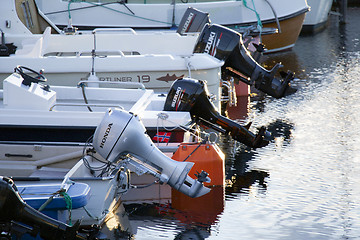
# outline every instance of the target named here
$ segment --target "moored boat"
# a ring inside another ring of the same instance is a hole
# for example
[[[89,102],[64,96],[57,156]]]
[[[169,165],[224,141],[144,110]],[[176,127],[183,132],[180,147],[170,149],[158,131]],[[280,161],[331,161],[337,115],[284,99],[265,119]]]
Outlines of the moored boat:
[[[190,162],[179,162],[172,160],[157,148],[146,133],[145,128],[137,116],[124,110],[112,108],[105,115],[96,130],[92,142],[84,148],[83,156],[73,165],[67,168],[36,166],[30,161],[8,161],[1,159],[0,164],[0,174],[11,177],[18,186],[20,196],[36,209],[43,210],[53,218],[69,224],[73,221],[81,220],[81,225],[102,224],[108,215],[116,206],[119,199],[130,187],[129,171],[131,170],[139,175],[150,174],[162,184],[166,183],[181,192],[193,198],[201,196],[207,193],[211,190],[203,186],[202,181],[210,181],[205,172],[196,179],[191,178],[188,174],[194,163]],[[74,198],[74,205],[70,207],[64,203],[70,195]]]
[[[43,34],[33,34],[19,19],[15,12],[15,6],[12,1],[8,0],[5,5],[4,15],[0,16],[4,18],[4,23],[7,18],[13,18],[15,22],[8,27],[4,26],[2,45],[11,44],[19,49],[11,53],[8,48],[0,59],[0,76],[4,78],[18,65],[24,65],[36,69],[45,68],[46,73],[54,84],[74,86],[79,80],[97,80],[103,82],[139,82],[158,92],[167,92],[173,81],[183,77],[190,77],[207,81],[207,85],[217,108],[221,111],[221,101],[232,101],[233,84],[234,70],[230,75],[226,68],[230,65],[245,76],[239,78],[237,73],[235,78],[242,80],[250,86],[255,81],[258,86],[265,85],[261,90],[276,97],[282,97],[283,93],[271,90],[271,85],[285,87],[293,77],[288,75],[279,81],[274,79],[274,75],[279,68],[273,69],[270,75],[251,57],[247,57],[248,53],[246,47],[250,43],[244,43],[241,34],[219,25],[207,25],[210,27],[204,27],[202,32],[184,36],[174,32],[150,32],[144,32],[138,33],[131,29],[95,29],[92,34],[76,34],[72,35],[60,34],[52,34],[51,29],[47,27]],[[252,74],[262,68],[261,74],[266,75],[266,79],[249,79],[259,74]],[[226,86],[228,98],[222,98],[220,85]],[[241,54],[237,54],[238,60],[228,56],[233,52],[237,52],[237,48],[241,50]],[[248,95],[250,89],[245,85],[241,85],[243,95]],[[223,36],[233,43],[230,48],[219,37]],[[218,45],[211,46],[210,41],[214,40],[214,33],[216,32]],[[227,52],[224,56],[215,54],[216,49]],[[233,62],[246,62],[242,68],[240,63],[234,67]],[[208,47],[212,47],[212,52],[209,52]]]
[[[38,238],[47,239],[79,239],[86,240],[84,239],[93,240],[98,239],[99,229],[97,226],[93,226],[85,230],[80,228],[79,222],[71,226],[45,215],[36,210],[25,203],[19,194],[18,189],[11,178],[0,176],[0,193],[1,197],[0,202],[0,222],[1,238],[6,239],[11,239],[15,237],[18,239],[40,239]]]
[[[5,79],[17,65],[21,65],[36,69],[44,68],[47,74],[54,84],[74,86],[79,81],[90,79],[96,79],[100,81],[117,82],[140,82],[147,88],[153,89],[157,92],[167,92],[173,81],[184,76],[207,80],[209,89],[214,96],[217,106],[220,110],[221,94],[220,84],[221,80],[221,68],[223,62],[203,53],[193,53],[194,44],[197,39],[197,35],[183,36],[176,33],[145,33],[139,34],[131,29],[115,29],[111,30],[97,29],[91,34],[77,34],[73,35],[59,34],[54,34],[52,28],[38,23],[37,27],[42,30],[40,34],[26,24],[30,21],[35,24],[42,21],[46,22],[35,8],[30,8],[32,14],[26,15],[32,19],[21,19],[17,11],[21,2],[10,0],[6,0],[1,8],[0,23],[0,28],[4,36],[1,45],[12,44],[17,51],[0,56],[0,79]]]
[[[307,0],[308,5],[310,6],[310,10],[306,15],[303,26],[301,32],[302,33],[306,34],[307,33],[315,33],[320,31],[325,28],[328,20],[329,13],[331,9],[333,2],[333,0]]]
[[[4,88],[0,92],[0,128],[2,133],[0,137],[0,157],[12,161],[27,161],[36,166],[60,165],[65,167],[67,162],[71,162],[82,155],[82,148],[91,137],[106,111],[110,107],[118,107],[132,112],[141,118],[149,135],[163,151],[174,152],[180,142],[187,141],[192,142],[197,135],[191,134],[194,124],[206,125],[222,132],[229,133],[237,140],[251,147],[257,148],[264,145],[264,130],[254,134],[247,128],[220,115],[211,101],[204,81],[190,79],[186,80],[177,80],[169,95],[161,94],[155,94],[153,90],[93,87],[88,87],[89,82],[81,83],[78,87],[50,86],[42,83],[46,78],[41,74],[30,69],[38,78],[30,76],[25,67],[17,67],[15,72],[4,80]]]
[[[263,35],[263,41],[270,52],[285,50],[294,46],[300,32],[308,6],[305,0],[288,1],[284,0],[278,1],[271,0],[235,1],[231,0],[219,1],[187,1],[186,3],[178,1],[160,1],[156,0],[152,1],[140,2],[136,0],[130,0],[125,3],[121,3],[114,1],[68,1],[54,0],[50,1],[36,0],[41,11],[58,26],[63,27],[67,26],[70,21],[74,26],[85,29],[91,29],[99,27],[125,27],[147,29],[159,28],[164,29],[177,28],[184,13],[188,7],[192,7],[208,13],[213,23],[220,24],[229,27],[237,29],[251,25],[258,26],[260,31],[262,27],[269,28],[278,28],[279,32],[278,34]]]

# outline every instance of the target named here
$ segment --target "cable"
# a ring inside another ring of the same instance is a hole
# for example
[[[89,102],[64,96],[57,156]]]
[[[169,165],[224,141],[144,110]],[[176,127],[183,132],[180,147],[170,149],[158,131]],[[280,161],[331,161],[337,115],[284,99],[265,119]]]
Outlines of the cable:
[[[141,19],[149,21],[161,23],[171,25],[171,23],[169,22],[165,22],[157,20],[144,17],[142,17],[120,11],[106,6],[107,5],[117,3],[121,3],[119,2],[114,2],[98,4],[90,2],[82,1],[80,2],[83,2],[94,5],[92,6],[82,7],[70,9],[70,4],[73,2],[78,2],[80,1],[71,0],[69,1],[68,10],[55,11],[53,12],[45,13],[45,15],[49,15],[67,12],[69,13],[69,18],[71,18],[71,16],[70,12],[73,11],[81,10],[89,8],[100,7],[122,14]],[[126,5],[126,7],[129,11],[133,13],[133,11],[131,11]]]
[[[254,12],[256,16],[257,20],[257,27],[260,32],[260,36],[261,35],[262,29],[263,26],[261,21],[260,16],[256,10],[255,5],[253,0],[252,1],[252,2],[254,9],[251,8],[247,6],[247,1],[245,0],[243,0],[244,6],[248,9]]]
[[[85,104],[89,105],[88,104],[88,102],[85,92],[85,84],[83,83],[80,84],[82,91],[82,93]],[[91,113],[92,111],[92,110],[90,106],[87,106],[88,109]]]
[[[100,171],[100,172],[97,177],[101,177],[115,169],[117,165],[109,161],[100,159],[98,158],[93,154],[94,152],[92,149],[89,154],[88,152],[87,154],[87,148],[91,146],[91,141],[93,140],[93,136],[90,136],[86,142],[84,147],[83,150],[83,154],[82,159],[85,167],[89,169],[92,174],[95,174],[96,171]],[[92,159],[97,161],[104,164],[101,165],[96,167],[95,167],[91,165],[86,157],[86,155],[90,156]]]

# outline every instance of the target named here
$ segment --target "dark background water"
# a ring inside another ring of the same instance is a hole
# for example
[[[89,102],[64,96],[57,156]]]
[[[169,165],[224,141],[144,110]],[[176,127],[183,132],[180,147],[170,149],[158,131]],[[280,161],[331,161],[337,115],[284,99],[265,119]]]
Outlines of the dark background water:
[[[267,147],[254,150],[247,149],[224,136],[219,143],[226,154],[226,170],[227,186],[217,191],[216,197],[221,200],[200,214],[180,212],[163,205],[147,205],[127,206],[126,216],[132,228],[131,236],[115,227],[108,236],[113,239],[295,239],[360,239],[360,67],[360,8],[348,8],[347,24],[341,26],[336,15],[330,15],[329,26],[323,31],[315,35],[301,36],[292,51],[265,56],[264,64],[268,69],[278,62],[282,62],[285,70],[293,70],[298,78],[293,84],[299,89],[295,94],[282,99],[267,97],[251,100],[248,105],[249,110],[244,121],[252,121],[254,129],[260,126],[267,126],[275,138]],[[116,224],[120,224],[120,216],[115,216]]]

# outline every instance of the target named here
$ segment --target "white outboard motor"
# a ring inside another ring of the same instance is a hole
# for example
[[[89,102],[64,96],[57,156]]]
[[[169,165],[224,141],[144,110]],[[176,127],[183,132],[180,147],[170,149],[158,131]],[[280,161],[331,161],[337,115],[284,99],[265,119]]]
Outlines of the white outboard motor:
[[[211,190],[202,184],[204,179],[209,180],[206,173],[202,172],[196,180],[187,175],[195,163],[189,162],[179,162],[171,159],[161,152],[154,144],[146,133],[146,129],[137,116],[133,114],[120,109],[115,108],[108,111],[100,124],[97,128],[94,135],[93,146],[98,153],[107,160],[113,162],[124,156],[129,155],[141,161],[142,167],[146,167],[155,177],[159,178],[161,183],[166,183],[175,189],[193,198],[202,196]],[[204,178],[204,173],[207,176]]]

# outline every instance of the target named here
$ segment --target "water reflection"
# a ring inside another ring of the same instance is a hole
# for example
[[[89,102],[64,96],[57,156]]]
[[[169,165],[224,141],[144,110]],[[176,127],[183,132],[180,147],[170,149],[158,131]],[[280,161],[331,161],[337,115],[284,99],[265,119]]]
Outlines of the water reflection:
[[[190,228],[192,229],[188,229],[178,234],[174,239],[175,240],[201,240],[205,239],[210,236],[210,230],[208,229]]]
[[[221,189],[215,198],[218,203],[207,200],[200,203],[200,207],[184,209],[176,209],[169,205],[150,204],[125,207],[136,239],[240,239],[301,239],[360,239],[360,203],[358,199],[360,195],[360,134],[360,39],[360,9],[349,9],[349,23],[340,27],[335,16],[331,16],[330,25],[326,30],[314,36],[306,36],[299,39],[293,51],[269,56],[263,61],[269,67],[276,62],[282,62],[285,70],[293,70],[298,78],[295,83],[299,90],[295,94],[283,99],[276,99],[266,96],[245,100],[246,112],[236,111],[232,112],[232,118],[240,121],[253,122],[253,126],[265,126],[272,132],[274,139],[268,146],[255,150],[239,145],[226,136],[221,138],[221,146],[226,155],[225,169],[227,185]],[[205,220],[201,214],[195,214],[196,210],[211,208],[211,203],[215,206]]]
[[[272,122],[266,126],[268,131],[271,133],[273,139],[280,138],[287,142],[288,145],[290,142],[292,131],[294,127],[294,123],[292,123],[288,120],[282,119],[276,119],[276,120]]]
[[[256,184],[257,191],[262,194],[265,194],[267,187],[267,185],[265,179],[267,177],[269,177],[269,173],[264,171],[252,170],[250,171],[240,175],[235,174],[227,181],[227,185],[225,193],[226,193],[226,200],[229,200],[233,198],[231,197],[237,196],[235,193],[249,194],[251,188]]]
[[[176,189],[172,191],[172,201],[171,206],[174,210],[174,217],[184,224],[188,226],[194,225],[204,227],[209,227],[216,222],[218,215],[221,214],[224,208],[224,186],[214,186],[209,193],[205,195],[198,198],[191,198],[185,195],[176,193]]]

